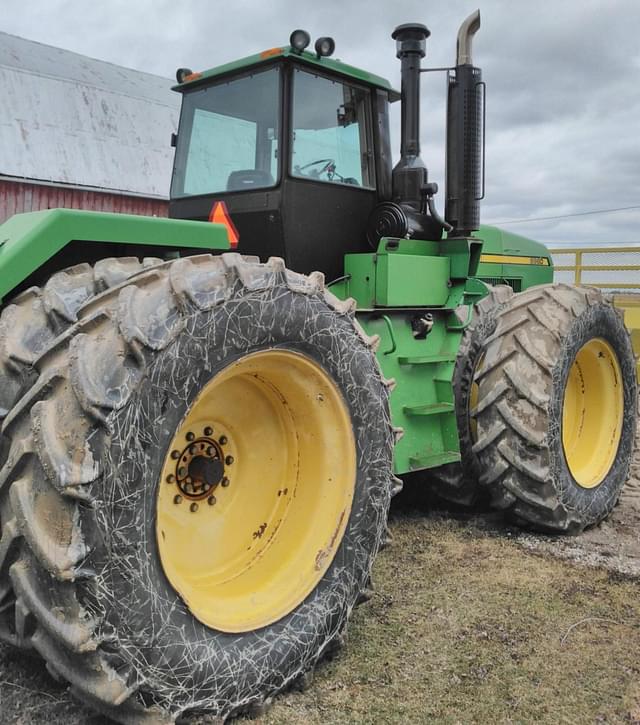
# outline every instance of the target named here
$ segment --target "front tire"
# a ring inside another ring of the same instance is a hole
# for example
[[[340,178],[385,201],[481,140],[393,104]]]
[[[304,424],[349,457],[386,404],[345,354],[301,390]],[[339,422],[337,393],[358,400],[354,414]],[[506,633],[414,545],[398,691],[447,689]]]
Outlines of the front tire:
[[[636,381],[635,360],[629,335],[612,303],[596,289],[554,284],[537,286],[515,296],[500,313],[495,333],[487,342],[483,364],[477,375],[479,398],[475,413],[478,424],[478,439],[474,447],[483,468],[482,482],[488,489],[495,507],[505,510],[512,519],[545,532],[576,533],[603,520],[611,512],[628,477],[634,446],[636,422]]]
[[[341,638],[347,619],[368,585],[373,560],[386,535],[386,518],[393,487],[392,464],[393,440],[386,387],[368,339],[353,320],[353,308],[325,291],[321,274],[307,277],[286,271],[280,259],[263,264],[231,254],[188,258],[163,265],[88,301],[78,312],[79,321],[38,359],[39,380],[6,416],[5,431],[11,445],[2,474],[10,493],[2,520],[1,565],[10,572],[21,629],[55,674],[70,683],[74,694],[119,722],[172,722],[182,713],[207,711],[223,718],[259,705],[303,677]],[[229,527],[224,525],[227,492],[234,495],[250,486]],[[285,602],[268,596],[270,580],[294,581]],[[281,506],[292,486],[308,506]],[[191,536],[189,525],[206,517],[200,536]],[[210,406],[198,410],[199,401],[211,393]],[[224,536],[204,538],[216,525]],[[206,609],[209,596],[220,606]],[[166,467],[184,463],[186,471]]]

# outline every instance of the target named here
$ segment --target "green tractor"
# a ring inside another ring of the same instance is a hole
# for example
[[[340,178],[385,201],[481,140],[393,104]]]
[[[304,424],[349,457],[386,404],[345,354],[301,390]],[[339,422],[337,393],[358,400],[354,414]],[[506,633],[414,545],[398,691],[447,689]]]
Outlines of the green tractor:
[[[387,540],[387,510],[404,474],[415,472],[442,498],[470,505],[482,498],[523,524],[547,532],[578,532],[609,515],[627,478],[635,433],[635,363],[628,334],[609,300],[593,289],[553,285],[551,258],[543,245],[478,224],[483,191],[484,84],[470,52],[480,15],[476,12],[460,26],[456,65],[448,71],[447,187],[442,217],[419,148],[419,81],[428,30],[422,24],[401,25],[393,33],[403,70],[400,95],[384,79],[332,59],[333,40],[321,37],[310,53],[308,33],[295,30],[289,44],[199,74],[180,68],[177,88],[183,98],[168,219],[57,210],[18,215],[0,227],[0,635],[4,641],[36,652],[76,696],[120,723],[168,723],[203,712],[225,718],[260,711],[278,692],[307,683],[317,662],[341,644],[351,611],[368,597],[373,559]],[[401,157],[392,168],[388,118],[389,103],[402,102]]]

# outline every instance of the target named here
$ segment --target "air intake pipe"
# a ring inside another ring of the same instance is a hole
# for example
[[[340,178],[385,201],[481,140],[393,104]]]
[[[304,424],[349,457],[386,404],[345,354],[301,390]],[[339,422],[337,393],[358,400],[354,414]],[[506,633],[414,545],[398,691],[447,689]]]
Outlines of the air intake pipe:
[[[440,239],[443,225],[429,213],[429,201],[437,189],[437,185],[428,183],[428,171],[420,155],[420,86],[421,60],[426,54],[426,41],[431,32],[422,24],[412,23],[398,26],[391,35],[396,42],[396,54],[401,62],[401,156],[392,173],[392,203],[386,202],[375,210],[369,224],[368,236],[372,243],[380,236],[405,236],[417,239],[431,240]]]
[[[481,70],[472,64],[472,39],[480,27],[480,12],[476,11],[461,24],[457,40],[457,59],[455,69],[449,74],[447,112],[446,189],[445,219],[454,228],[448,236],[465,237],[478,229],[480,224],[480,201],[484,195],[484,87]]]
[[[397,27],[391,37],[396,40],[397,56],[401,61],[401,158],[393,170],[392,183],[394,201],[413,206],[419,212],[421,199],[421,189],[427,182],[428,174],[426,166],[420,156],[420,83],[421,59],[426,55],[426,39],[430,36],[430,32],[423,24],[405,24]]]

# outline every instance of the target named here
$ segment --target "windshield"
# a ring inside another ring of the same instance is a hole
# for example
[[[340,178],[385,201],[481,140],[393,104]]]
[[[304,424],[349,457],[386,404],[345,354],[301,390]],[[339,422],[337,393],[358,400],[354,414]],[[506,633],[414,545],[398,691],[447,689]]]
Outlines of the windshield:
[[[337,81],[327,79],[296,68],[294,76],[293,128],[292,151],[292,172],[294,176],[328,182],[370,187],[375,187],[373,175],[369,91]]]
[[[279,67],[269,69],[184,94],[171,194],[172,198],[214,193],[272,187],[278,178],[278,120],[280,76]]]

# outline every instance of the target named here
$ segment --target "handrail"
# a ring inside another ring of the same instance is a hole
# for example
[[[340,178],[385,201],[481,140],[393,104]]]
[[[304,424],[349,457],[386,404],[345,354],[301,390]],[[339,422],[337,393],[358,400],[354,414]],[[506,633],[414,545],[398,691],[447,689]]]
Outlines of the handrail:
[[[634,254],[640,257],[640,246],[593,247],[549,248],[551,255],[561,256],[572,255],[574,264],[554,264],[554,272],[573,272],[573,283],[577,285],[584,284],[601,289],[640,290],[640,264],[625,264],[624,255]],[[596,281],[592,280],[584,281],[583,274],[589,272],[637,272],[638,282],[633,282],[602,279]],[[621,263],[617,264],[609,259],[607,264],[587,264],[583,263],[584,255],[597,254],[621,255]]]
[[[575,252],[602,253],[616,253],[633,252],[640,253],[640,245],[635,246],[613,246],[598,247],[596,246],[551,248],[547,250],[552,254],[570,254]]]

